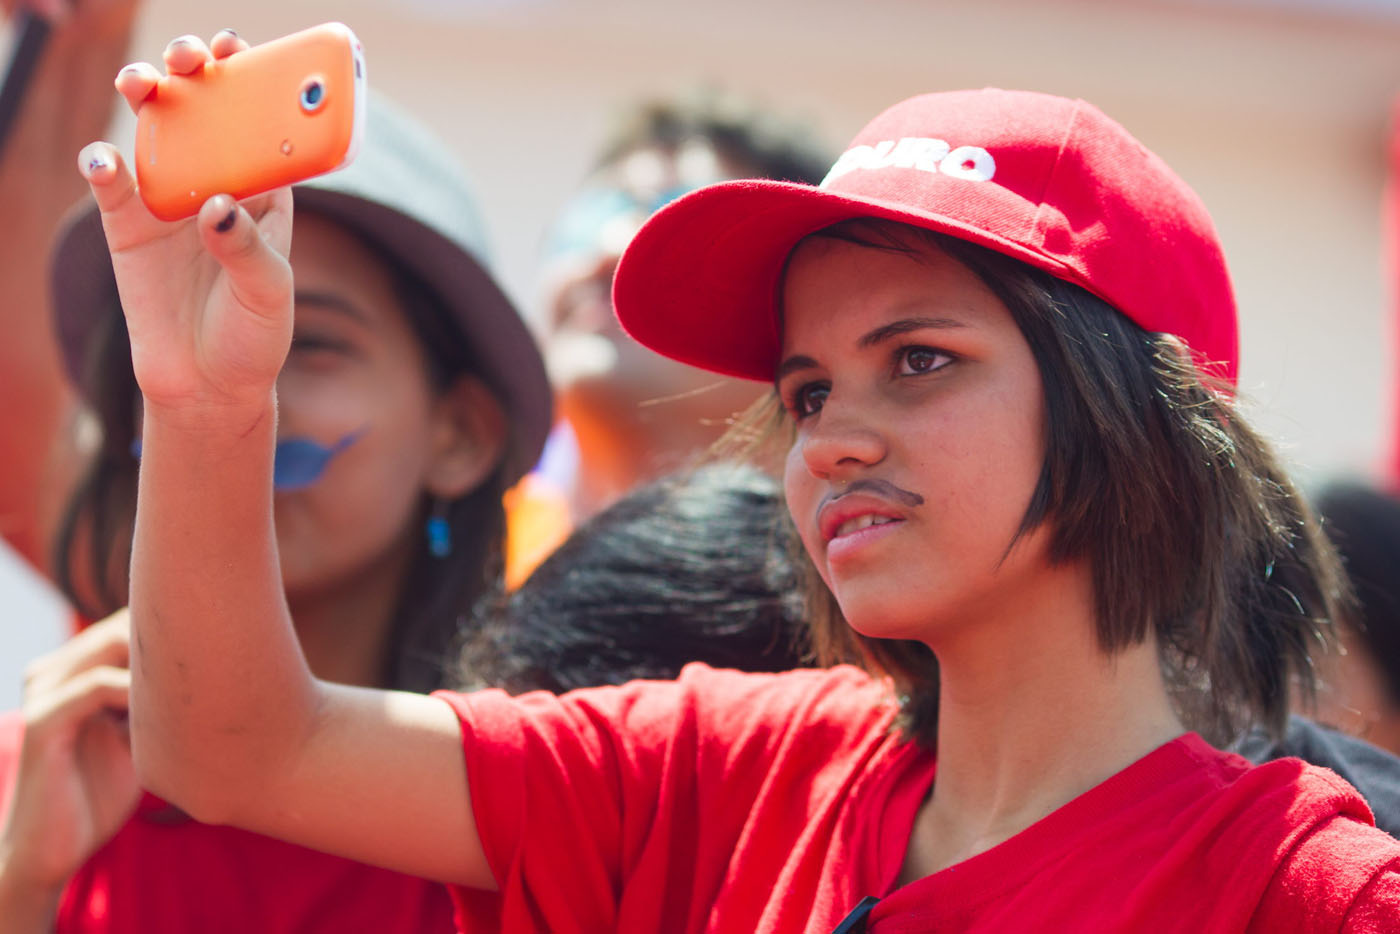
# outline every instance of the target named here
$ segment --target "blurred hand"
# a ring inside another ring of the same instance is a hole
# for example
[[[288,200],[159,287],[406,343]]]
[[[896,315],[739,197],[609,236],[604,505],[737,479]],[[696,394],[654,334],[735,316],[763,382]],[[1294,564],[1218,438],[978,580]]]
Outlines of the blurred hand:
[[[0,10],[8,20],[21,10],[26,10],[47,21],[64,34],[85,35],[100,34],[112,29],[125,28],[133,18],[142,0],[0,0]]]
[[[208,199],[196,217],[168,224],[154,217],[140,200],[134,180],[114,146],[94,142],[80,153],[79,166],[100,208],[130,334],[135,375],[143,393],[149,414],[158,408],[192,418],[266,407],[290,344],[292,317],[292,274],[287,258],[291,236],[292,204],[290,189],[281,189],[237,203],[225,194]],[[164,57],[169,74],[190,74],[212,59],[235,54],[248,46],[227,30],[214,37],[211,48],[195,37],[181,37],[167,46]],[[115,85],[136,112],[162,75],[145,63],[125,67]]]
[[[0,0],[0,11],[3,11],[7,19],[14,15],[18,10],[27,10],[45,20],[54,23],[67,19],[71,13],[71,3],[67,0]]]
[[[124,824],[133,812],[140,794],[132,762],[125,716],[129,692],[129,617],[124,610],[83,631],[59,649],[33,663],[27,671],[23,703],[24,733],[11,804],[0,838],[0,860],[8,889],[57,895],[77,869]]]

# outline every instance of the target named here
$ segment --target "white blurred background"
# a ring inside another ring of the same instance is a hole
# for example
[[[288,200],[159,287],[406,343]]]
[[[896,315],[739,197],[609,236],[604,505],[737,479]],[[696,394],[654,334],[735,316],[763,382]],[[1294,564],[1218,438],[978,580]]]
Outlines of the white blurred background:
[[[709,0],[701,5],[654,0],[242,0],[232,3],[151,0],[133,56],[156,61],[167,38],[231,27],[255,44],[328,19],[344,20],[364,41],[371,83],[406,105],[456,147],[478,186],[504,283],[524,305],[534,303],[538,245],[551,216],[586,173],[615,113],[636,100],[710,85],[748,94],[788,117],[803,119],[834,152],[881,108],[915,92],[981,86],[1021,87],[1086,98],[1121,122],[1196,187],[1217,220],[1243,312],[1242,387],[1258,426],[1275,439],[1305,482],[1345,473],[1376,474],[1396,422],[1393,353],[1398,344],[1380,232],[1390,110],[1400,88],[1400,0],[939,0]],[[30,655],[59,639],[66,625],[59,601],[12,561],[0,558],[0,709],[18,700],[18,671]],[[113,133],[125,143],[130,122],[122,120]]]

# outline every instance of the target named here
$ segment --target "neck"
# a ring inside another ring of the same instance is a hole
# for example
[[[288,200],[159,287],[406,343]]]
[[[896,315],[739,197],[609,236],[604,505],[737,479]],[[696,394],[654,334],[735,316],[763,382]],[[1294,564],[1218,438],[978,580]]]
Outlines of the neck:
[[[288,602],[296,632],[309,667],[318,679],[344,684],[377,687],[385,686],[385,661],[391,650],[392,628],[402,585],[407,573],[407,557],[390,559],[394,567],[376,567],[327,587],[288,593]]]
[[[1158,664],[1154,639],[1108,655],[1098,647],[1091,578],[1086,569],[1056,569],[1029,612],[997,613],[1002,622],[968,626],[935,648],[941,666],[937,775],[932,795],[919,812],[905,867],[906,880],[929,874],[998,845],[1185,731],[1172,710]]]

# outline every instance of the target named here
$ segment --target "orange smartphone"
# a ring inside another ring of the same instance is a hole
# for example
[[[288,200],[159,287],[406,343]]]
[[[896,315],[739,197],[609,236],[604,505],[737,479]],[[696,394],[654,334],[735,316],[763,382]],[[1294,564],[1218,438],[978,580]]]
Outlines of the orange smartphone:
[[[240,199],[344,167],[353,159],[365,128],[365,70],[361,44],[347,25],[329,22],[208,63],[198,73],[163,77],[138,111],[135,150],[136,174],[141,197],[153,214],[166,221],[193,216],[210,196],[224,193]]]

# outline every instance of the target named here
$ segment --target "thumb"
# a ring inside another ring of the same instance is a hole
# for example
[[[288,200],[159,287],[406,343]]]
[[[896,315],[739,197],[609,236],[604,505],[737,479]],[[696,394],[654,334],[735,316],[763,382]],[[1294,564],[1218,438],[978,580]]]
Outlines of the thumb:
[[[216,195],[204,203],[198,217],[198,225],[205,248],[224,270],[233,296],[250,312],[262,318],[282,318],[288,315],[292,289],[291,267],[284,253],[290,227],[290,192],[278,192],[282,196],[256,222],[245,208],[228,195]]]
[[[129,706],[131,674],[128,669],[111,666],[98,666],[79,673],[41,696],[26,698],[23,710],[26,743],[31,739],[36,743],[56,733],[71,736],[83,720],[103,710],[125,712]]]

